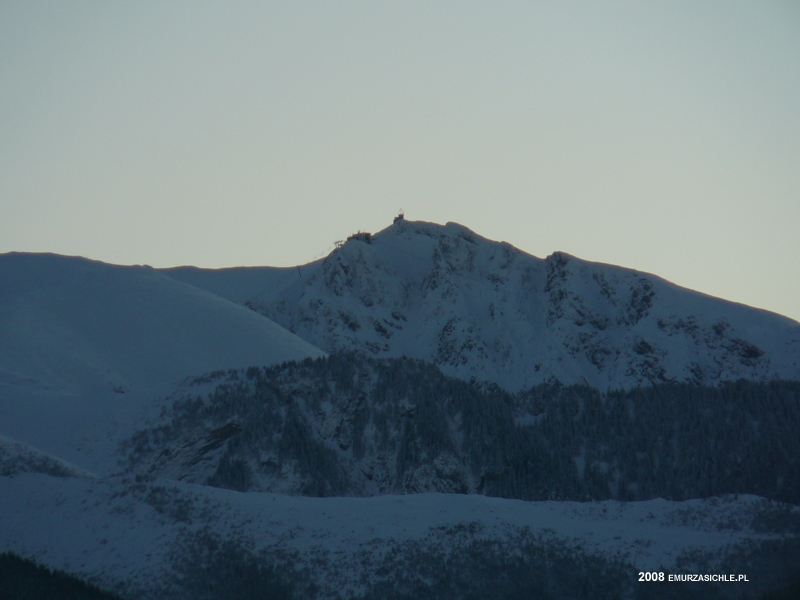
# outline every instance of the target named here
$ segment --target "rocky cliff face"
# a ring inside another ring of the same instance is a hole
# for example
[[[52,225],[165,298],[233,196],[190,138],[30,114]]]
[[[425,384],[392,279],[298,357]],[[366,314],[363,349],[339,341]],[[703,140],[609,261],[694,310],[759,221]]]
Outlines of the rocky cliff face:
[[[657,277],[614,266],[588,262],[557,251],[543,260],[524,253],[506,243],[487,240],[457,224],[438,225],[402,220],[371,237],[371,243],[352,239],[288,285],[285,280],[250,299],[247,304],[316,346],[330,352],[352,350],[377,357],[415,357],[437,364],[444,373],[462,378],[491,381],[513,391],[543,382],[584,383],[603,389],[629,387],[656,382],[685,382],[710,383],[741,378],[763,380],[777,377],[795,379],[800,375],[800,324],[790,319],[681,288]]]

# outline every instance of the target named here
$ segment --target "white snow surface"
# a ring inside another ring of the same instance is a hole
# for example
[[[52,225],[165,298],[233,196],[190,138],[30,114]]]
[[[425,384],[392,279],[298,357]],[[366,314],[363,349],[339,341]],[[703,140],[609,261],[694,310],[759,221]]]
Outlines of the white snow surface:
[[[368,498],[309,498],[260,493],[241,493],[166,480],[156,480],[137,487],[122,478],[97,479],[57,478],[35,473],[0,478],[0,551],[11,550],[52,567],[76,573],[107,588],[150,598],[149,591],[166,582],[171,574],[170,553],[182,552],[180,541],[193,532],[203,531],[234,539],[257,550],[289,552],[311,568],[322,593],[359,593],[364,581],[372,578],[390,544],[426,540],[436,544],[436,528],[476,524],[478,538],[507,539],[524,528],[589,553],[624,559],[631,564],[631,578],[637,578],[639,571],[684,570],[676,567],[678,558],[692,553],[709,554],[712,574],[716,560],[742,543],[754,544],[781,536],[754,531],[750,525],[755,512],[779,505],[754,496],[732,496],[682,502],[660,500],[632,503],[611,501],[588,503],[560,502],[527,502],[472,495],[425,494]],[[173,513],[176,506],[184,506],[184,513]],[[750,582],[759,574],[750,573]]]
[[[183,379],[216,370],[277,363],[320,356],[325,353],[261,315],[204,290],[171,279],[149,267],[121,267],[80,258],[45,254],[9,253],[0,257],[0,433],[72,462],[91,471],[107,472],[117,442],[159,397],[167,395]]]
[[[162,271],[167,275],[210,290],[233,301],[246,303],[325,351],[351,350],[379,357],[409,356],[436,363],[447,375],[494,382],[512,391],[555,379],[567,384],[586,383],[604,390],[666,381],[706,383],[740,379],[800,378],[800,323],[779,315],[684,289],[656,276],[606,264],[588,262],[558,251],[542,260],[504,243],[487,240],[455,222],[442,225],[401,220],[371,237],[371,244],[353,238],[323,260],[293,269],[241,269],[203,270],[184,268]]]

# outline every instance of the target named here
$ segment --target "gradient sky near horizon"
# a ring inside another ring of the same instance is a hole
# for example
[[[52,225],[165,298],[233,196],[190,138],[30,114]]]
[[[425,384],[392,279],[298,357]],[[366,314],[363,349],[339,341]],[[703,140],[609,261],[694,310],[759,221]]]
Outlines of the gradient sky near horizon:
[[[0,251],[31,251],[78,255],[119,264],[223,266],[301,264],[322,256],[349,233],[384,229],[402,207],[410,220],[461,223],[487,238],[506,241],[541,258],[559,249],[579,257],[654,273],[677,284],[800,319],[800,3],[793,0],[740,1],[596,2],[30,2],[0,1]]]

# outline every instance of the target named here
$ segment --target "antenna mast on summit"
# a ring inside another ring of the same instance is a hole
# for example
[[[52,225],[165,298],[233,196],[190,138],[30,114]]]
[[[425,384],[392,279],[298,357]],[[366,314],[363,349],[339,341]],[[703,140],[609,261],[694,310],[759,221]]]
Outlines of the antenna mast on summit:
[[[393,224],[400,220],[404,220],[404,212],[402,208],[399,211],[398,215],[393,219]]]

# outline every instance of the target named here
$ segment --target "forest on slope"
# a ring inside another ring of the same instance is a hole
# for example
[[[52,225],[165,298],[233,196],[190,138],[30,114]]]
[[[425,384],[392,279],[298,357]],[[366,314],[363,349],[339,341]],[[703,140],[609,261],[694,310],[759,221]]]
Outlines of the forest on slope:
[[[686,384],[667,384],[604,393],[591,387],[543,384],[512,394],[490,384],[471,383],[444,376],[434,365],[413,359],[373,359],[349,353],[273,367],[215,372],[195,381],[196,386],[214,385],[206,397],[189,389],[165,408],[159,422],[137,432],[122,445],[122,459],[139,477],[162,476],[243,491],[271,491],[312,496],[354,496],[424,492],[473,493],[528,500],[643,500],[655,498],[682,500],[728,494],[752,494],[796,504],[800,501],[800,438],[800,381],[728,382],[715,387]]]

